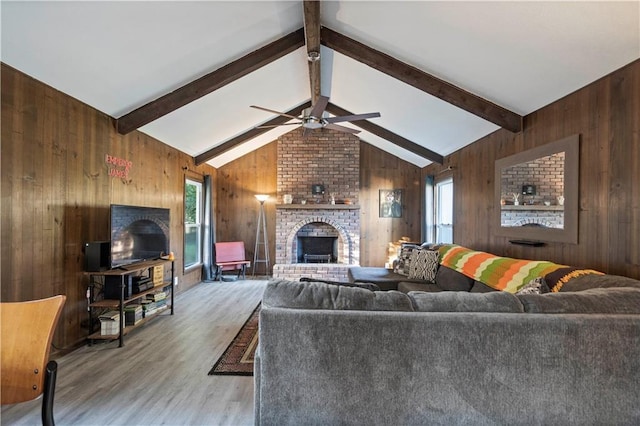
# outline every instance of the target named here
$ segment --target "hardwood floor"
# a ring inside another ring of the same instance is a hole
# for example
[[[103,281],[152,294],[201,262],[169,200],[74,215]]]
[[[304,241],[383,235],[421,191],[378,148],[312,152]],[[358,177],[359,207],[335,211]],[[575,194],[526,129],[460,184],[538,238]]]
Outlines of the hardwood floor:
[[[245,280],[233,282],[202,283],[176,296],[175,315],[162,314],[154,320],[128,334],[123,348],[118,348],[117,342],[103,343],[83,347],[58,359],[59,366],[54,407],[54,417],[57,425],[253,425],[253,376],[208,376],[207,373],[234,337],[261,299],[267,281]],[[2,408],[1,424],[40,424],[41,399]]]

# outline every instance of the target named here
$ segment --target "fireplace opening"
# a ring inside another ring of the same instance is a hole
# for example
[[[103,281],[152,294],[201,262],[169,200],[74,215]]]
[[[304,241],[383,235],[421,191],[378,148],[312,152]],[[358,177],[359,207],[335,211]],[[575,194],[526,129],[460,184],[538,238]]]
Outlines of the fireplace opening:
[[[336,237],[298,236],[297,253],[297,263],[336,263],[338,256],[338,238]]]

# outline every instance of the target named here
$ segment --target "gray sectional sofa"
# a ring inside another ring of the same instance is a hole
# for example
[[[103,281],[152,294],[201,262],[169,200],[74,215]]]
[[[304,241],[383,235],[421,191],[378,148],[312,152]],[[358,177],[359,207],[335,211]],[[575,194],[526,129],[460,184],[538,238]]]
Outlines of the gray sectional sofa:
[[[535,294],[514,294],[498,291],[477,294],[467,291],[412,292],[380,291],[314,282],[270,281],[265,291],[260,316],[259,345],[255,362],[255,423],[261,425],[640,425],[640,281],[608,275],[584,275],[567,282],[559,293]]]

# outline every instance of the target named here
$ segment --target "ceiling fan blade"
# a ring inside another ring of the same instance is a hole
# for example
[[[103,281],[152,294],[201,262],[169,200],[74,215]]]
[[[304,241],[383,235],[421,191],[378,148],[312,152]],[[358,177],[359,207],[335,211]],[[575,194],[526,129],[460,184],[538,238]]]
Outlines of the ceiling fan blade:
[[[311,111],[309,114],[310,116],[318,118],[322,118],[322,116],[329,101],[329,98],[325,96],[320,96],[317,101],[315,105],[314,104]]]
[[[274,125],[264,125],[256,126],[256,128],[275,128],[280,126],[291,125],[299,125],[303,123],[301,122],[298,122],[294,123],[286,123]]]
[[[250,106],[250,107],[261,110],[277,114],[278,115],[284,116],[287,117],[294,119],[300,119],[300,117],[293,116],[282,112],[277,111],[262,107],[253,105]]]
[[[327,123],[332,123],[349,121],[355,121],[362,120],[370,118],[376,118],[381,116],[379,112],[374,112],[376,113],[371,113],[359,114],[343,116],[332,117],[328,117],[324,119]]]
[[[334,124],[328,124],[323,127],[325,128],[343,132],[355,134],[360,133],[360,130],[358,130],[343,126]]]

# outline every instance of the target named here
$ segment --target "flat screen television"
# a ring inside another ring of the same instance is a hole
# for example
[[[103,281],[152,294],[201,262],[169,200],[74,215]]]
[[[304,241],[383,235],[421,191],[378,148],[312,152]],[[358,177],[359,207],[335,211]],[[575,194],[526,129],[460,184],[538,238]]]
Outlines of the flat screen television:
[[[110,208],[110,265],[112,269],[139,262],[158,259],[161,255],[170,253],[170,210],[165,208],[120,205],[112,204]]]

